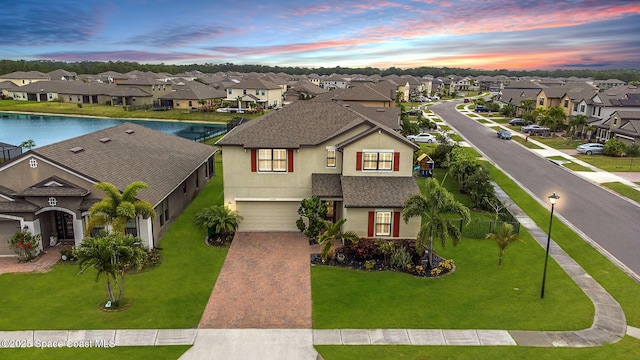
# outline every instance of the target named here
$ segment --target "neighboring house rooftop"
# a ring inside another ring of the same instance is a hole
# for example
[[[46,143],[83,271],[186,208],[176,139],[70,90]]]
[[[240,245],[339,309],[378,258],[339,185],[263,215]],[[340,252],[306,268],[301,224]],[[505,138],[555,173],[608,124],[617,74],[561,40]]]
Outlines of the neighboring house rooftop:
[[[72,172],[80,174],[94,181],[103,181],[111,183],[121,190],[134,181],[142,181],[148,184],[149,188],[141,191],[142,197],[156,205],[179,184],[212,155],[216,152],[216,148],[132,123],[124,123],[119,125],[49,145],[36,148],[22,155],[34,154],[43,157]]]

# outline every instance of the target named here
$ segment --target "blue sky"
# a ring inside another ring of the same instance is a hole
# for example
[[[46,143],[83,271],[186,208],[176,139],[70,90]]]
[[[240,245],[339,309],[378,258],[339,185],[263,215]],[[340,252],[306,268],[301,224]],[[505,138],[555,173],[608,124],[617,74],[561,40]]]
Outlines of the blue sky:
[[[2,4],[0,15],[2,35],[0,58],[11,60],[112,61],[176,64],[211,63],[255,64],[279,66],[408,68],[421,66],[511,70],[640,68],[640,0],[533,1],[529,0],[484,1],[413,0],[341,1],[269,0],[256,1],[202,0],[179,1],[175,0],[20,0]]]

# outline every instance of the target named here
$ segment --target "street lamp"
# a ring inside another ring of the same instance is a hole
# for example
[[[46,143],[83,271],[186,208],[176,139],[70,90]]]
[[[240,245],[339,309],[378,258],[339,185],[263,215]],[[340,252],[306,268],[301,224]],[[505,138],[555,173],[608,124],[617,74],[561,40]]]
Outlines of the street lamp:
[[[541,293],[541,299],[544,298],[545,286],[547,267],[549,252],[552,224],[554,209],[554,207],[560,197],[554,192],[552,195],[548,196],[549,201],[551,204],[551,212],[549,226],[548,237],[547,241],[546,252],[543,275]]]

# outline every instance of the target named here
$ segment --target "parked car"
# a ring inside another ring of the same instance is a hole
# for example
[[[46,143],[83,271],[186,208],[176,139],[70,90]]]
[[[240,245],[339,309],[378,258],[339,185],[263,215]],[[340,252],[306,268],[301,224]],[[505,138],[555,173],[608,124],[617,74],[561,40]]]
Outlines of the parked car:
[[[421,133],[417,135],[408,135],[407,138],[411,141],[421,143],[435,143],[436,141],[436,137],[428,133]]]
[[[469,98],[465,98],[463,101],[465,102],[463,103],[469,103],[470,101],[470,99]]]
[[[510,131],[505,129],[501,129],[503,130],[499,130],[497,133],[498,138],[502,139],[506,139],[508,140],[512,138],[512,135]]]
[[[549,131],[550,129],[546,127],[542,127],[536,124],[532,124],[522,127],[521,129],[524,133],[537,134],[541,134]]]
[[[599,143],[586,143],[588,144],[583,144],[578,146],[576,149],[580,154],[592,155],[593,154],[602,154],[604,151],[604,145]]]
[[[474,110],[476,111],[474,112],[489,112],[492,110],[482,105],[477,105]]]
[[[509,125],[516,126],[521,126],[525,125],[525,123],[523,119],[521,118],[514,118],[509,121]]]

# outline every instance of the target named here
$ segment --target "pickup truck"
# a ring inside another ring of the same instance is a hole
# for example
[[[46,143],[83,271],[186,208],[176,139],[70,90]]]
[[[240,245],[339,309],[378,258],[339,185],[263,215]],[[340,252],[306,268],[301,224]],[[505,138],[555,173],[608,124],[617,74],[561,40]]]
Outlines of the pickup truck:
[[[538,125],[534,124],[530,124],[532,125],[528,125],[521,128],[522,132],[532,134],[532,135],[539,134],[543,134],[549,132],[550,129],[546,127],[542,127]]]

